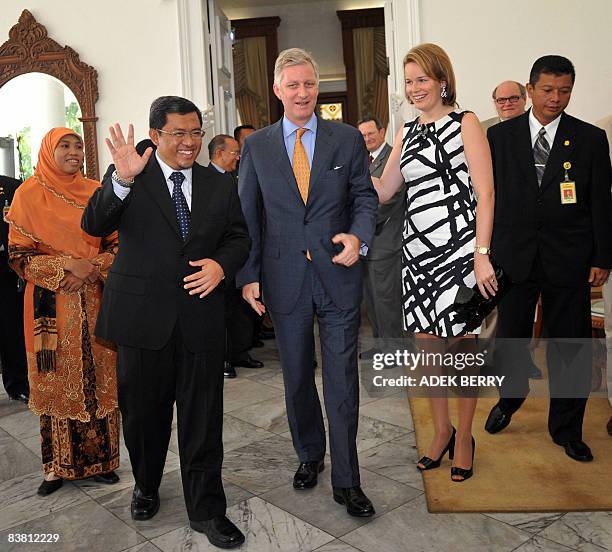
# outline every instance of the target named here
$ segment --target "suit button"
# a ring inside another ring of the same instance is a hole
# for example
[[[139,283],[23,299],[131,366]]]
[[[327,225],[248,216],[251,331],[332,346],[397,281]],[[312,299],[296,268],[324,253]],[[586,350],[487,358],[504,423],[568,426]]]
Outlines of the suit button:
[[[536,203],[537,203],[538,206],[541,206],[542,204],[542,200],[540,199],[538,199]]]

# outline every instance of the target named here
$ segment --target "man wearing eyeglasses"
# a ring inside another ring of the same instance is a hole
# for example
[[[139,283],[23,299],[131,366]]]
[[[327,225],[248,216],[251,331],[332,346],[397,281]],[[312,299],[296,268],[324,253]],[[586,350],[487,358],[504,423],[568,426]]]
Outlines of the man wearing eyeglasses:
[[[205,533],[213,545],[231,549],[243,543],[244,535],[225,517],[226,500],[221,479],[223,450],[222,439],[223,366],[225,335],[225,295],[219,285],[224,278],[231,279],[248,257],[250,243],[237,192],[221,174],[194,162],[202,147],[202,114],[191,101],[175,96],[162,96],[152,103],[149,119],[149,136],[158,149],[147,148],[141,157],[134,148],[134,130],[130,124],[126,141],[118,123],[111,127],[107,142],[116,169],[91,199],[83,215],[82,228],[91,235],[102,236],[118,229],[121,246],[107,280],[95,335],[117,344],[117,379],[124,434],[135,480],[131,509],[133,520],[150,520],[159,510],[159,490],[171,431],[174,402],[177,406],[179,451],[184,495],[191,529]]]
[[[517,117],[525,112],[527,95],[525,86],[515,81],[504,81],[495,88],[492,93],[492,97],[498,116],[482,121],[481,126],[485,132],[490,127],[501,122]]]

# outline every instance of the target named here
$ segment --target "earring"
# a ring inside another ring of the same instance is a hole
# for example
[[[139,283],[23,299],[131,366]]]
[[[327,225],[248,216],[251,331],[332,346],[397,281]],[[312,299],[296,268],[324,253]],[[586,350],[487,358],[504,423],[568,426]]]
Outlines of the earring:
[[[445,98],[449,95],[448,94],[446,90],[446,86],[444,83],[441,87],[441,91],[440,94],[441,98]]]

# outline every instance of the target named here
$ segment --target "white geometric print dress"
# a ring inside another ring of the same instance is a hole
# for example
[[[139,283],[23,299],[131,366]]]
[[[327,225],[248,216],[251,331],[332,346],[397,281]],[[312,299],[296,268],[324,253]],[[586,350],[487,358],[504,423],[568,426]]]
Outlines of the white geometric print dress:
[[[460,285],[472,287],[476,284],[473,266],[476,224],[475,219],[476,201],[467,166],[461,134],[461,121],[465,112],[452,112],[434,123],[419,126],[418,119],[405,123],[400,167],[407,189],[407,211],[403,234],[403,264],[402,269],[404,326],[408,331],[432,334],[442,337],[464,335],[463,324],[453,323],[454,314],[451,308]]]

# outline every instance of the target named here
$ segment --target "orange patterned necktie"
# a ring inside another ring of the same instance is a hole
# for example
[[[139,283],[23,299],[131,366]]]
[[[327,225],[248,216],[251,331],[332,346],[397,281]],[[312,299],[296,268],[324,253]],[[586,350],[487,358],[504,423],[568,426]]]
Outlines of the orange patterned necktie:
[[[299,128],[296,132],[296,138],[293,155],[293,170],[297,183],[299,192],[305,205],[307,203],[309,187],[310,171],[309,161],[303,144],[301,138],[307,129],[303,128]]]

